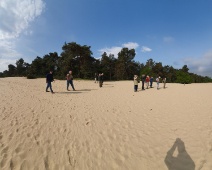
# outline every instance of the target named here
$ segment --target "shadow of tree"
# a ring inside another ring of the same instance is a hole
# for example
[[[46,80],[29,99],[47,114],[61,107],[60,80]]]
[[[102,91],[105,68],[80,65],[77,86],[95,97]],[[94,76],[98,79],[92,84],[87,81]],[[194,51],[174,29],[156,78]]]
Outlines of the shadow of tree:
[[[168,170],[195,170],[195,166],[194,162],[186,151],[184,143],[180,138],[177,138],[175,142],[168,152],[167,153],[167,154],[164,161],[165,161],[166,167],[167,165]],[[179,152],[176,154],[174,153]]]

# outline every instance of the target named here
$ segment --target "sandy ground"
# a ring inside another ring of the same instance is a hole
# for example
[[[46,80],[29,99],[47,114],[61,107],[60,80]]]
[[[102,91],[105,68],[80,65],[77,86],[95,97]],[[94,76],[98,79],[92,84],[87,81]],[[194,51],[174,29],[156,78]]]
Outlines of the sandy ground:
[[[92,81],[83,81],[75,80],[74,84],[77,91],[66,91],[66,80],[62,81],[56,80],[53,84],[53,90],[57,93],[53,94],[45,92],[45,79],[41,79],[29,80],[25,78],[0,78],[0,170],[7,170],[78,170],[186,170],[212,170],[212,84],[192,84],[188,85],[176,84],[168,84],[166,89],[161,88],[157,91],[155,82],[153,88],[140,91],[141,85],[139,83],[139,92],[133,92],[133,81],[105,82],[102,88]]]

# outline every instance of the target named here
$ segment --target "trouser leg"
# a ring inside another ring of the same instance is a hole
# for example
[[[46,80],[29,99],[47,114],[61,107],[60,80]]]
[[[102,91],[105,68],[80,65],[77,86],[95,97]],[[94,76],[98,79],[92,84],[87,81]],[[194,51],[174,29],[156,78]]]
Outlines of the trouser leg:
[[[47,93],[49,86],[48,82],[47,81],[46,91]]]
[[[70,79],[70,83],[73,90],[75,90],[73,83],[72,79],[71,81]]]
[[[134,85],[134,91],[136,92],[138,88],[138,85]]]
[[[144,81],[142,81],[142,90],[144,90]]]
[[[51,82],[49,82],[49,87],[51,91],[52,92],[53,92]]]
[[[47,82],[46,92],[47,90],[48,92],[48,88],[50,88],[50,91],[53,92],[51,82]]]
[[[67,80],[67,91],[69,87],[69,80]]]

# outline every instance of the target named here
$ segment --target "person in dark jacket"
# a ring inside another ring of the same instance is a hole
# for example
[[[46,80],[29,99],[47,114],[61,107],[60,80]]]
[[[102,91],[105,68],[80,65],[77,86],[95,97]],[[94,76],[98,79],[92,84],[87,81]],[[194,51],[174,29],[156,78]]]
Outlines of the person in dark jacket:
[[[99,87],[102,87],[103,83],[103,74],[99,73],[98,79],[99,83]]]
[[[142,90],[146,90],[144,88],[144,84],[146,79],[146,75],[144,74],[143,73],[141,78],[142,82]]]
[[[152,76],[150,79],[150,88],[152,88],[153,82],[153,81],[154,80]]]
[[[46,92],[50,92],[48,90],[49,87],[51,91],[51,93],[54,93],[52,89],[51,81],[52,83],[54,81],[53,74],[52,75],[53,71],[49,71],[51,72],[47,74],[46,77],[46,84],[47,82]]]

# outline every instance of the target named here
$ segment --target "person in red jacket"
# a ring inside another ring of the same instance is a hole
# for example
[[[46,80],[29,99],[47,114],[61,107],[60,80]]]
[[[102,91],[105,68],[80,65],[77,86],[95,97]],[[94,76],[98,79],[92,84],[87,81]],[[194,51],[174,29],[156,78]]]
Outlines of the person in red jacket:
[[[145,83],[146,81],[146,87],[148,90],[149,86],[150,79],[148,75],[146,77]]]

